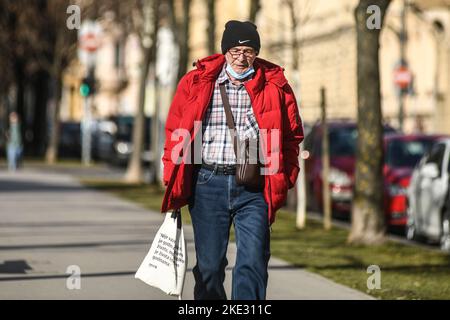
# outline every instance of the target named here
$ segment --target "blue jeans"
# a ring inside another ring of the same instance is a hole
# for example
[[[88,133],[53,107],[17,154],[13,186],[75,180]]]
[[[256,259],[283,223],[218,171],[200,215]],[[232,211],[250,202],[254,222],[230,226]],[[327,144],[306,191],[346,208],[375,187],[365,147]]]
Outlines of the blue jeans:
[[[14,171],[16,170],[21,156],[22,148],[19,146],[12,145],[8,145],[7,149],[8,167],[10,171]]]
[[[270,256],[270,235],[268,217],[268,207],[262,191],[251,190],[243,186],[237,186],[234,175],[218,175],[213,171],[202,168],[196,168],[193,179],[194,186],[192,195],[189,203],[189,207],[194,233],[197,263],[193,270],[195,280],[194,299],[227,299],[223,284],[225,277],[225,269],[228,263],[226,256],[231,223],[234,223],[237,253],[235,266],[233,270],[232,287],[232,300],[265,300],[268,277],[268,263]]]

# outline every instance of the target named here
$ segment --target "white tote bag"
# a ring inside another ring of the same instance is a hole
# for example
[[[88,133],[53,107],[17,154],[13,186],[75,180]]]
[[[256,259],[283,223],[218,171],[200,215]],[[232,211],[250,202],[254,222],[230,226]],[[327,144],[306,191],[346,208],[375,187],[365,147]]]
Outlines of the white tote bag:
[[[172,212],[167,212],[165,219],[158,231],[154,239],[150,249],[136,273],[135,278],[139,279],[151,286],[155,287],[160,289],[168,295],[177,296],[181,299],[185,278],[187,263],[187,258],[186,245],[182,226],[180,209]]]

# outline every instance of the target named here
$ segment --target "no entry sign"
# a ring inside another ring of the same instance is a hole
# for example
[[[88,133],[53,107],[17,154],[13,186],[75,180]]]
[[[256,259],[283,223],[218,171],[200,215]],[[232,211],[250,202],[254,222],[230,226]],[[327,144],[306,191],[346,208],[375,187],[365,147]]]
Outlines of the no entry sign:
[[[408,67],[404,66],[398,66],[394,71],[394,81],[397,86],[401,89],[406,89],[410,86],[412,79],[412,75]]]
[[[80,37],[79,43],[80,49],[91,53],[96,51],[100,47],[100,43],[99,38],[96,34],[92,33],[86,33]]]
[[[80,61],[84,64],[88,66],[92,66],[95,62],[95,55],[101,45],[101,27],[97,22],[93,21],[85,21],[81,26],[78,36],[78,54]]]

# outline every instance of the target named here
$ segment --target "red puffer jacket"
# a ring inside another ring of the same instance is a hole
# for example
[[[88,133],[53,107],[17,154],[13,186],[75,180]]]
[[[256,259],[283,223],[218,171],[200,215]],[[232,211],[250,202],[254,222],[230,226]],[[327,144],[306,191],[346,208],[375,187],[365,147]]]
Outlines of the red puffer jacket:
[[[266,129],[267,135],[263,140],[263,146],[266,168],[271,169],[272,173],[265,176],[264,198],[268,204],[268,214],[270,223],[274,223],[276,211],[285,204],[287,197],[287,191],[294,186],[299,172],[298,156],[299,152],[299,145],[303,139],[303,128],[294,94],[283,73],[283,68],[257,57],[254,63],[255,74],[252,80],[245,82],[245,87],[250,97],[256,120],[260,129]],[[201,126],[194,126],[194,121],[202,121],[212,96],[216,79],[226,61],[223,54],[216,54],[198,61],[196,65],[197,69],[190,71],[181,79],[170,108],[165,128],[166,138],[162,160],[164,165],[164,182],[167,187],[161,209],[162,212],[179,208],[187,204],[192,192],[193,185],[192,180],[194,166],[193,151],[183,153],[183,146],[194,147],[194,139]],[[189,133],[189,137],[174,141],[172,134],[177,128]],[[174,153],[184,160],[175,163],[171,160]],[[278,134],[270,134],[278,130]]]

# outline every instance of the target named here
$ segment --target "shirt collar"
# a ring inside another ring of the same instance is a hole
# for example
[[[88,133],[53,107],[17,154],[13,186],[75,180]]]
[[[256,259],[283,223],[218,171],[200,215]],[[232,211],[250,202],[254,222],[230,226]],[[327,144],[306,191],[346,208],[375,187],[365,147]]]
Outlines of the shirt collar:
[[[227,64],[225,63],[223,66],[221,71],[219,75],[217,80],[219,84],[221,84],[227,81],[228,80],[229,80],[228,74],[226,72],[226,68]]]

